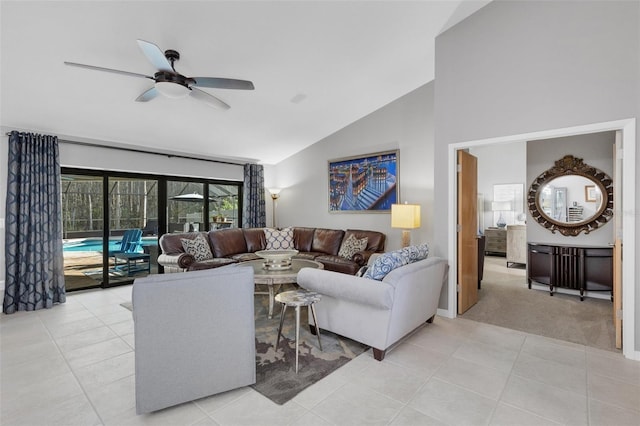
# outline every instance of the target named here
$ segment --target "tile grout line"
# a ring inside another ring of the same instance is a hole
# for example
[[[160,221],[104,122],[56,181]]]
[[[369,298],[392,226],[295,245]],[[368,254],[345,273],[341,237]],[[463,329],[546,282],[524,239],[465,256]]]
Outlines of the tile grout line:
[[[102,425],[106,425],[103,419],[100,415],[98,411],[93,402],[87,393],[85,388],[77,376],[74,370],[70,364],[67,358],[61,349],[57,341],[53,336],[51,332],[41,317],[39,316],[39,320],[41,321],[49,336],[58,351],[64,360],[68,368],[70,373],[82,391],[85,398],[91,407],[94,413],[99,420]],[[84,309],[88,311],[92,315],[97,318],[85,305],[81,303]]]
[[[504,403],[502,400],[503,397],[513,373],[516,364],[521,355],[523,349],[526,341],[529,336],[525,335],[518,349],[516,358],[514,360],[509,371],[505,384],[497,398],[497,402],[493,408],[491,414],[489,418],[489,424],[491,423],[495,415],[497,408],[500,403]]]

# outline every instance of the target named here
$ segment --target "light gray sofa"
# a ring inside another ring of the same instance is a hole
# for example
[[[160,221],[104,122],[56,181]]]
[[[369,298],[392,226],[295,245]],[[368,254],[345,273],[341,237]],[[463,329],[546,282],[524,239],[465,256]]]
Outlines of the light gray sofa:
[[[425,322],[432,322],[436,313],[442,287],[448,273],[448,265],[445,259],[432,257],[402,266],[391,271],[380,281],[337,273],[330,271],[305,268],[299,272],[297,282],[302,287],[322,294],[322,298],[315,306],[319,328],[344,336],[372,347],[375,359],[379,361],[383,359],[388,348]],[[309,315],[310,329],[315,332],[313,317]]]
[[[255,357],[254,289],[253,269],[230,266],[181,274],[152,275],[134,280],[132,293],[135,345],[135,371],[136,413],[142,414],[251,384],[256,382]]]

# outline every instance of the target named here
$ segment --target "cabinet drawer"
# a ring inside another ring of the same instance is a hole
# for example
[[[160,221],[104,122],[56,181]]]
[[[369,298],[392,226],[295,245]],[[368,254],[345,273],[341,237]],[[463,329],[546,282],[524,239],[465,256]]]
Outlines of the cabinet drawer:
[[[498,229],[490,228],[485,230],[486,243],[485,250],[487,252],[493,252],[506,254],[507,236],[507,232],[503,229]]]

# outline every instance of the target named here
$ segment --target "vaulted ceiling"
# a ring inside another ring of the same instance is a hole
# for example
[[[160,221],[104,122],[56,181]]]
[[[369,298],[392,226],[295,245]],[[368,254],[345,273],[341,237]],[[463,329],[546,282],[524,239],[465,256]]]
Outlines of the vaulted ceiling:
[[[124,144],[155,150],[274,164],[434,79],[434,37],[485,5],[488,1],[227,1],[1,1],[1,26],[0,125],[9,128],[57,135],[61,138],[107,144]],[[174,49],[181,54],[175,70],[187,76],[209,76],[252,80],[256,90],[202,89],[232,106],[229,110],[216,109],[191,97],[173,99],[159,97],[149,102],[134,102],[141,93],[153,86],[153,80],[66,66],[65,60],[153,76],[156,70],[139,49],[137,38],[155,43],[161,50]]]

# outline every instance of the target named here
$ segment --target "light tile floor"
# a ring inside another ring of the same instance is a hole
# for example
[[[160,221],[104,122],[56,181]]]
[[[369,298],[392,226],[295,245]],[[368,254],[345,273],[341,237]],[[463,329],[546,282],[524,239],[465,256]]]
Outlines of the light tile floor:
[[[640,425],[640,362],[627,360],[618,354],[462,319],[451,320],[437,317],[433,324],[426,325],[388,352],[384,362],[376,362],[368,351],[280,407],[250,388],[243,388],[142,416],[135,416],[133,324],[131,313],[119,305],[131,299],[131,286],[69,294],[66,303],[49,310],[0,316],[1,395],[0,425],[270,425],[353,425],[364,424],[399,425]]]

